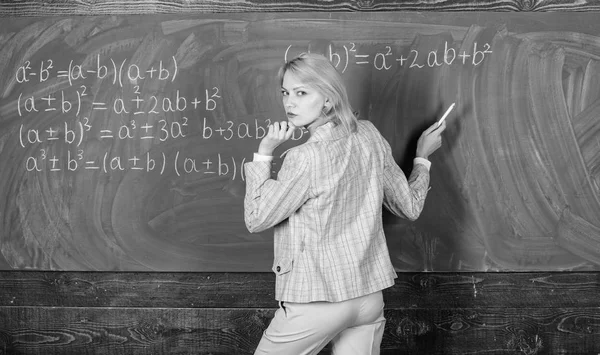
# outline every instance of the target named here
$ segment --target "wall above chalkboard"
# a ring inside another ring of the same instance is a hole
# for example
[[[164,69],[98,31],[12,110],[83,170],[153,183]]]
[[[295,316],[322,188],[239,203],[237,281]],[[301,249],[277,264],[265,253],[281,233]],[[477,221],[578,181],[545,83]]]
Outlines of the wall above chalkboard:
[[[392,259],[399,271],[600,270],[600,87],[599,83],[600,29],[597,13],[361,13],[273,13],[3,18],[0,28],[0,180],[0,269],[155,271],[269,271],[272,260],[272,234],[248,234],[243,222],[244,162],[250,159],[269,123],[284,117],[274,73],[285,59],[306,50],[326,54],[344,75],[355,110],[378,127],[391,144],[398,163],[409,170],[416,137],[455,101],[457,106],[448,117],[443,149],[432,156],[432,187],[421,219],[411,223],[386,214],[384,222]],[[292,144],[301,144],[308,134],[299,131]]]

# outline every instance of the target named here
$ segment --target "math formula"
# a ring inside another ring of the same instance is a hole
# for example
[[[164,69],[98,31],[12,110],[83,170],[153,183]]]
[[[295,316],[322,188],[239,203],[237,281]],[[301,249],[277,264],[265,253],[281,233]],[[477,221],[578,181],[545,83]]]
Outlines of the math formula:
[[[432,68],[444,66],[450,66],[456,64],[478,66],[488,57],[493,53],[490,43],[479,44],[475,41],[472,48],[468,50],[454,48],[446,41],[443,49],[432,49],[424,52],[412,48],[405,50],[401,53],[397,53],[391,45],[385,46],[374,53],[363,51],[358,44],[351,42],[347,44],[342,44],[340,49],[336,46],[329,45],[325,54],[338,70],[344,73],[350,65],[362,67],[371,67],[379,71],[387,71],[399,67],[411,69],[415,69]],[[305,48],[296,48],[291,45],[287,47],[284,57],[285,62],[291,57],[293,53],[305,51]]]
[[[233,102],[224,102],[224,90],[230,89],[226,74],[212,80],[210,76],[199,75],[198,79],[192,79],[193,89],[184,86],[189,80],[189,67],[179,62],[176,55],[167,54],[149,63],[142,65],[129,58],[114,58],[98,54],[86,57],[83,61],[45,59],[24,61],[16,66],[7,91],[13,86],[18,89],[13,110],[21,121],[18,127],[18,145],[27,151],[22,167],[29,172],[47,171],[51,173],[84,171],[104,173],[136,171],[163,174],[174,173],[178,176],[189,174],[212,174],[243,180],[243,165],[258,143],[267,133],[272,118],[244,114],[240,117],[225,117]],[[446,40],[435,49],[410,48],[393,45],[365,45],[353,42],[329,44],[325,54],[342,74],[351,66],[385,72],[400,67],[413,70],[455,65],[478,66],[492,54],[491,44],[474,42],[468,49],[456,48]],[[282,47],[284,60],[307,49],[298,45]],[[291,140],[298,141],[306,137],[306,130],[296,130]],[[248,87],[250,101],[254,100],[255,90],[252,83]]]
[[[41,85],[56,79],[64,84],[55,90],[39,90],[32,94],[20,92],[16,100],[16,112],[23,122],[19,125],[18,140],[20,146],[33,153],[22,163],[27,172],[47,171],[51,173],[83,171],[95,171],[108,174],[118,171],[134,171],[163,174],[173,172],[178,176],[189,174],[200,174],[226,176],[232,179],[244,179],[243,168],[246,158],[212,149],[210,153],[181,148],[158,148],[172,142],[186,140],[207,142],[212,145],[223,147],[235,140],[260,140],[265,136],[272,121],[268,118],[255,118],[241,122],[214,116],[222,104],[222,89],[217,85],[198,90],[194,96],[185,96],[180,89],[169,90],[164,94],[143,92],[144,81],[172,82],[179,73],[175,57],[168,63],[159,62],[157,67],[151,67],[143,70],[138,66],[123,60],[119,63],[109,58],[107,66],[98,55],[90,69],[84,64],[75,64],[71,61],[66,69],[56,68],[53,60],[46,60],[39,63],[26,62],[17,69],[14,77],[17,83],[22,85],[34,83]],[[116,90],[110,90],[110,95],[98,95],[94,87],[97,80],[104,80]],[[47,122],[36,120],[37,115],[60,118]],[[117,151],[114,146],[137,147],[129,152]],[[304,130],[297,130],[292,140],[300,140],[304,134]]]

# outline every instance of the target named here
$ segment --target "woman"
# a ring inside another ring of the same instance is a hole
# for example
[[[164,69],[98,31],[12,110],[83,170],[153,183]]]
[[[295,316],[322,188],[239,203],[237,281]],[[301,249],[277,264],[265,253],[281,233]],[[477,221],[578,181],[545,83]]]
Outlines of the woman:
[[[316,354],[331,341],[334,354],[378,354],[385,324],[382,290],[394,285],[395,273],[386,244],[382,222],[382,204],[396,215],[415,220],[421,213],[429,184],[429,156],[441,146],[441,136],[446,124],[435,124],[424,131],[418,142],[417,153],[409,181],[395,162],[389,144],[369,121],[357,119],[352,111],[341,76],[324,56],[313,54],[303,54],[285,63],[279,72],[283,101],[288,121],[273,123],[262,140],[253,161],[245,164],[246,181],[245,220],[249,232],[258,232],[274,226],[274,271],[276,275],[276,297],[280,306],[258,345],[255,354]],[[306,127],[311,135],[305,143],[289,150],[276,179],[271,177],[271,162],[274,149],[291,138],[296,127]]]

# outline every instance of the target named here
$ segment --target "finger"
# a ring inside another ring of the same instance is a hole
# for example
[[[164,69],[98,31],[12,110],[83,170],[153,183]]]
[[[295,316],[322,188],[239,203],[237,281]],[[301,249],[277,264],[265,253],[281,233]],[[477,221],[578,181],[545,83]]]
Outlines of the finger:
[[[424,135],[427,136],[432,136],[434,137],[436,133],[437,127],[437,123],[428,128],[428,129],[424,131]]]
[[[293,135],[296,128],[293,124],[289,124],[288,126],[288,130],[286,132],[284,140],[289,140]]]
[[[287,133],[287,127],[288,129],[287,123],[286,121],[282,121],[281,123],[280,121],[280,125],[279,138],[284,140]]]
[[[445,121],[438,125],[437,121],[432,128],[433,128],[431,132],[430,133],[440,134],[445,130],[446,126],[446,122]]]
[[[437,121],[434,123],[425,130],[424,133],[428,135],[435,131],[438,127],[438,123]]]
[[[280,123],[278,122],[274,122],[273,125],[273,131],[272,138],[278,140],[279,140],[281,135],[280,130],[281,132]]]

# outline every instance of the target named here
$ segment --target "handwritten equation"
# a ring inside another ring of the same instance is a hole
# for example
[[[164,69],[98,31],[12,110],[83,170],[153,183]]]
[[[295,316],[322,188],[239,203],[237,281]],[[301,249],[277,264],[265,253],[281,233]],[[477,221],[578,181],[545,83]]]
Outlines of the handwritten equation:
[[[90,137],[94,125],[85,117],[77,122],[64,122],[59,126],[49,127],[44,129],[19,127],[19,142],[22,148],[45,146],[58,141],[68,148],[60,154],[53,153],[52,148],[39,148],[36,155],[28,156],[24,164],[25,169],[29,172],[46,170],[52,172],[90,170],[106,173],[129,170],[133,171],[156,172],[162,175],[170,167],[178,176],[194,173],[227,175],[232,179],[243,178],[243,168],[246,158],[238,158],[218,153],[213,157],[205,157],[205,153],[197,157],[186,155],[178,150],[169,154],[162,152],[156,156],[148,152],[139,156],[110,156],[108,152],[99,155],[96,149],[92,149],[92,154],[86,154],[86,146],[89,141],[102,142],[149,140],[155,145],[169,140],[186,139],[184,138],[226,142],[233,139],[260,140],[267,134],[271,119],[260,120],[255,118],[253,123],[225,121],[223,125],[216,126],[209,123],[206,117],[201,118],[201,122],[191,122],[186,116],[177,121],[158,120],[156,125],[158,129],[153,131],[154,125],[147,123],[143,124],[133,121],[120,125],[117,130],[97,129],[98,134]],[[301,140],[307,131],[303,129],[295,130],[292,140]]]
[[[49,171],[53,172],[86,170],[107,173],[115,171],[136,171],[165,173],[170,168],[178,176],[195,173],[223,175],[243,179],[243,164],[246,159],[215,152],[212,157],[187,155],[182,151],[154,153],[151,147],[172,140],[195,139],[228,142],[235,140],[260,140],[265,136],[272,121],[268,118],[251,120],[247,122],[213,118],[223,104],[221,87],[210,85],[195,95],[185,95],[180,89],[174,89],[165,95],[143,92],[144,82],[150,80],[173,83],[182,74],[175,56],[145,68],[127,59],[104,58],[99,54],[79,64],[71,60],[61,68],[51,58],[37,62],[25,61],[17,67],[13,80],[20,85],[32,84],[55,85],[49,79],[57,79],[68,88],[40,91],[36,94],[21,92],[16,99],[17,113],[23,120],[19,128],[18,141],[21,147],[35,153],[26,156],[23,166],[29,172]],[[353,42],[334,47],[329,45],[327,55],[332,63],[343,73],[352,65],[370,67],[380,71],[390,70],[398,66],[413,69],[432,68],[453,64],[478,66],[492,54],[490,43],[474,43],[470,49],[457,49],[445,41],[443,48],[421,52],[415,49],[405,49],[398,55],[392,46],[383,46],[380,50],[366,49]],[[127,156],[112,156],[107,152],[99,152],[96,146],[90,147],[91,142],[105,143],[108,148],[120,142],[137,141],[144,152]],[[53,113],[65,117],[64,121],[36,127],[35,114]],[[103,95],[94,95],[91,82],[101,81],[118,89]],[[296,141],[303,139],[307,131],[298,129],[291,138]],[[298,49],[288,45],[284,53],[285,59]]]
[[[143,96],[139,85],[135,85],[131,94],[132,98],[126,99],[122,97],[117,97],[107,102],[94,99],[88,103],[90,107],[83,107],[89,95],[87,85],[80,85],[75,93],[76,97],[72,99],[68,98],[63,90],[56,94],[50,94],[37,98],[33,95],[23,96],[22,92],[17,99],[17,110],[20,117],[33,113],[57,111],[62,114],[72,113],[75,117],[79,116],[83,108],[92,111],[112,111],[115,115],[131,114],[136,115],[163,114],[171,112],[181,112],[191,109],[202,109],[209,111],[215,110],[217,104],[216,100],[221,98],[218,86],[205,90],[205,99],[195,97],[191,99],[181,95],[180,90],[176,90],[173,97],[161,97],[157,95],[151,95]]]
[[[430,50],[425,53],[415,49],[410,49],[407,55],[394,53],[392,46],[388,45],[384,47],[381,51],[371,54],[361,50],[360,46],[355,43],[351,43],[342,45],[342,50],[335,50],[332,45],[328,46],[326,55],[336,68],[343,73],[348,69],[349,65],[368,66],[380,71],[385,71],[390,70],[398,66],[413,69],[417,69],[441,67],[445,65],[449,66],[455,64],[478,66],[489,56],[493,53],[490,43],[484,43],[482,46],[475,41],[472,49],[459,51],[453,47],[449,46],[449,42],[445,41],[443,50]],[[297,49],[290,45],[285,51],[284,58],[286,62]]]
[[[107,78],[112,78],[113,85],[124,86],[124,80],[137,84],[139,80],[150,79],[154,79],[162,81],[175,81],[178,74],[178,67],[176,58],[173,55],[171,63],[166,63],[160,60],[157,67],[153,66],[145,70],[135,63],[128,63],[128,59],[124,59],[119,63],[115,62],[111,57],[107,60],[111,63],[104,63],[99,53],[96,58],[95,66],[91,66],[92,63],[84,62],[80,64],[75,64],[73,60],[70,61],[67,68],[55,69],[55,62],[51,59],[45,60],[36,65],[26,60],[16,71],[15,76],[17,83],[21,84],[29,82],[33,80],[42,83],[48,80],[52,77],[63,78],[67,78],[71,86],[75,85],[77,80],[82,80],[92,77],[99,80]]]
[[[221,139],[228,141],[235,139],[249,139],[260,140],[264,138],[272,121],[268,119],[261,120],[255,119],[253,123],[227,121],[217,127],[209,124],[206,117],[201,118],[202,123],[192,125],[188,117],[183,117],[178,121],[169,121],[165,119],[158,120],[156,126],[147,122],[142,125],[133,120],[125,124],[120,125],[117,130],[101,129],[95,138],[99,140],[115,139],[124,140],[128,139],[153,140],[157,142],[163,142],[172,139],[186,138],[192,129],[198,129],[202,133],[196,135],[204,140],[213,139]],[[84,143],[84,138],[93,128],[89,118],[85,117],[77,122],[65,122],[61,125],[43,129],[33,128],[25,128],[24,124],[20,124],[19,135],[19,142],[22,148],[32,145],[59,140],[63,143],[79,147]],[[302,139],[307,131],[303,129],[297,129],[291,139],[296,141]]]
[[[158,62],[157,66],[143,70],[137,65],[125,59],[119,62],[112,59],[104,61],[98,55],[91,69],[83,64],[69,63],[67,68],[57,68],[54,61],[50,59],[35,63],[27,61],[17,68],[15,75],[17,84],[44,84],[54,77],[68,80],[68,88],[43,94],[25,94],[21,92],[16,99],[18,117],[23,119],[18,132],[18,142],[21,147],[34,153],[25,157],[24,167],[27,172],[49,171],[53,173],[83,171],[95,171],[108,174],[118,171],[132,171],[166,173],[169,169],[178,176],[189,174],[211,174],[244,179],[243,168],[246,159],[218,152],[191,154],[175,149],[152,150],[151,147],[172,140],[194,139],[227,142],[234,140],[261,140],[267,133],[271,120],[267,118],[236,122],[230,120],[207,118],[208,113],[214,114],[222,103],[221,87],[214,86],[201,90],[202,96],[187,97],[178,89],[166,95],[142,93],[142,80],[174,81],[179,72],[175,57],[168,63]],[[111,148],[120,141],[144,142],[144,153],[116,156]],[[94,96],[88,81],[107,80],[109,84],[122,89],[113,91],[110,98]],[[35,117],[45,113],[53,113],[66,118],[60,123],[43,124]],[[292,140],[300,140],[305,134],[306,130],[297,130]],[[108,147],[105,152],[97,147]]]
[[[153,154],[147,152],[139,156],[135,155],[130,157],[118,156],[112,156],[107,152],[100,156],[89,160],[83,149],[73,152],[68,150],[65,157],[58,156],[41,149],[39,156],[31,156],[26,159],[25,168],[28,172],[40,172],[46,169],[51,172],[90,170],[108,173],[127,170],[132,171],[151,172],[155,171],[162,175],[167,169],[171,169],[178,176],[196,173],[209,174],[221,176],[229,176],[233,181],[237,178],[244,180],[243,168],[246,158],[238,158],[217,153],[212,157],[197,157],[183,154],[180,150],[176,150],[174,156],[169,156],[164,152]],[[47,160],[46,166],[40,163]]]

